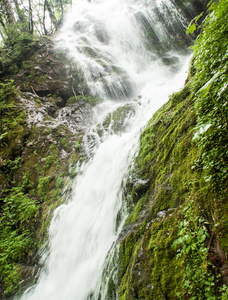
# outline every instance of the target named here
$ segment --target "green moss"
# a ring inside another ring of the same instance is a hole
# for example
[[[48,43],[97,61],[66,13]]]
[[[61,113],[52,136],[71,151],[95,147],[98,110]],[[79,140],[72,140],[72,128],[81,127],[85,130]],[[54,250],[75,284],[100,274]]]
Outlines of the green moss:
[[[122,278],[124,274],[125,273],[132,255],[133,248],[135,247],[135,243],[137,239],[135,237],[134,233],[131,233],[127,235],[127,236],[124,240],[120,245],[119,251],[120,259],[120,278]]]
[[[164,220],[160,219],[155,220],[147,224],[147,226],[143,226],[143,234],[139,240],[135,243],[126,273],[122,279],[119,292],[120,292],[120,299],[163,299],[164,296],[170,299],[175,295],[175,291],[181,284],[179,272],[173,273],[173,268],[176,264],[175,257],[175,253],[171,247],[173,241],[175,237],[176,231],[175,226],[170,226],[178,222],[173,216],[170,216]]]
[[[151,201],[150,208],[154,217],[161,210],[176,207],[184,201],[185,196],[188,192],[188,186],[187,182],[194,176],[193,172],[190,167],[197,152],[192,143],[192,138],[196,121],[196,117],[193,108],[193,102],[191,97],[184,98],[189,94],[187,85],[183,92],[176,95],[172,95],[168,103],[154,115],[148,126],[141,135],[140,150],[138,157],[136,159],[136,176],[145,181],[142,185],[134,185],[132,192],[134,202],[143,201],[144,205],[137,204],[134,214],[139,210],[139,205],[144,209]],[[175,107],[173,103],[174,97],[177,104]],[[143,196],[143,200],[140,200],[140,196]]]

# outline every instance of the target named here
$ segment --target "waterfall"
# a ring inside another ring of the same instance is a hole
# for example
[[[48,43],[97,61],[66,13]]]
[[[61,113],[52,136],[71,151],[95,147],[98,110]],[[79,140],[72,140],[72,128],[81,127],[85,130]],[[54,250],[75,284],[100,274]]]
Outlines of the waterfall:
[[[57,46],[67,52],[73,63],[77,68],[77,79],[81,84],[80,93],[92,95],[101,101],[94,109],[92,122],[85,135],[83,147],[86,152],[86,161],[82,163],[73,187],[71,198],[67,202],[56,209],[49,231],[49,245],[42,259],[44,265],[36,285],[28,289],[20,299],[24,300],[74,300],[99,299],[99,293],[105,260],[110,249],[115,243],[120,232],[127,214],[125,210],[122,195],[122,184],[123,178],[139,147],[139,138],[141,132],[154,112],[168,100],[168,95],[183,86],[189,61],[189,54],[187,50],[188,41],[185,36],[185,30],[187,23],[173,1],[167,0],[90,0],[77,0],[72,10],[67,16],[60,32],[56,38]],[[116,222],[121,211],[121,220]]]

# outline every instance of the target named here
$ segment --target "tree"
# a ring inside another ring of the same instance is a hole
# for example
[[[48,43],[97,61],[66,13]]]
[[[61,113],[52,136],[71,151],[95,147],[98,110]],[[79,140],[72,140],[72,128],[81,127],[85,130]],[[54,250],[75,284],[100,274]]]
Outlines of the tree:
[[[13,36],[13,32],[15,32],[17,31],[16,20],[13,11],[12,6],[10,0],[2,0],[1,4],[0,5],[1,16],[0,17],[0,24],[2,25],[2,29],[3,39],[7,37],[10,42],[12,43]]]
[[[12,45],[13,43],[13,37],[18,35],[23,32],[26,32],[30,34],[42,35],[43,34],[47,35],[51,34],[56,31],[59,27],[62,21],[63,16],[65,12],[71,4],[71,0],[15,0],[2,0],[0,3],[0,35],[5,42],[6,38]]]

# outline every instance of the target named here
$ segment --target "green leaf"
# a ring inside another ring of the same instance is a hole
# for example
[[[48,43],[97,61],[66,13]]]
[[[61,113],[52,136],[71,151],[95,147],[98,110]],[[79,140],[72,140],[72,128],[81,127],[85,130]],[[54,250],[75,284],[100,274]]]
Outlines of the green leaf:
[[[186,31],[188,33],[186,34],[191,34],[195,31],[197,27],[196,26],[198,21],[203,14],[203,11],[202,13],[193,19],[190,23]]]
[[[190,24],[187,29],[187,31],[186,29],[187,34],[192,34],[196,29],[196,24],[194,23],[190,23]]]

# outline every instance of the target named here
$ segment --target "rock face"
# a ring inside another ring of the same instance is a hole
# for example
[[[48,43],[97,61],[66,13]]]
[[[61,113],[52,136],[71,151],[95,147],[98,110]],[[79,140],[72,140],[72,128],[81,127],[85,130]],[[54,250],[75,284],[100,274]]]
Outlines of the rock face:
[[[36,45],[37,49],[31,57],[27,60],[23,61],[22,66],[19,71],[14,77],[15,83],[22,92],[31,92],[41,97],[51,95],[55,95],[62,98],[60,103],[59,101],[59,106],[63,106],[70,97],[74,95],[72,88],[70,77],[68,70],[68,65],[64,63],[67,58],[61,53],[57,53],[54,49],[52,40],[47,38],[42,38]]]
[[[22,134],[23,135],[9,155],[2,153],[3,160],[15,158],[18,155],[23,155],[27,148],[39,151],[40,147],[37,147],[40,141],[43,140],[42,145],[53,144],[58,146],[58,150],[63,153],[61,157],[69,158],[70,154],[74,149],[74,142],[81,136],[91,120],[91,107],[97,100],[90,97],[80,95],[77,85],[72,80],[71,72],[69,72],[70,64],[67,64],[67,59],[63,54],[55,51],[53,42],[48,38],[42,38],[36,45],[36,50],[29,58],[24,60],[18,73],[10,76],[16,86],[14,93],[8,101],[12,101],[19,111],[24,114],[20,121],[26,129]],[[32,137],[33,141],[29,141],[34,132],[38,133],[36,137]],[[45,149],[47,155],[49,150]],[[9,143],[14,143],[12,139]],[[6,79],[3,76],[2,80]]]

